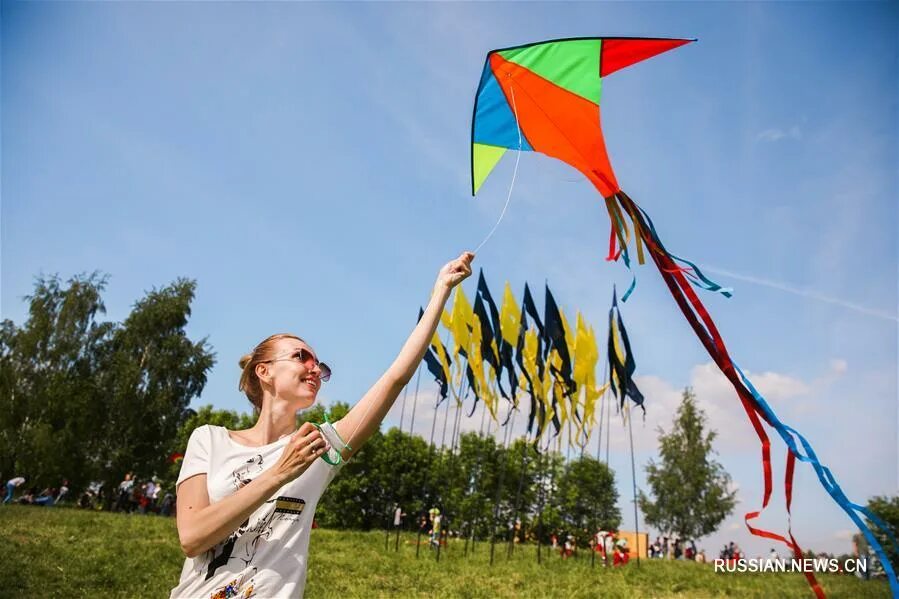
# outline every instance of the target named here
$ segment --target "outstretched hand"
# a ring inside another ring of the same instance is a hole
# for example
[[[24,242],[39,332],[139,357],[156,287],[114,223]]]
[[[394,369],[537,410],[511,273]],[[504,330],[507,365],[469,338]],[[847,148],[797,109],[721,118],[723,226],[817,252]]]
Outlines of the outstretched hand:
[[[466,251],[461,254],[458,258],[449,262],[440,269],[437,280],[437,286],[441,286],[449,290],[456,286],[472,274],[471,263],[475,257],[474,253]]]

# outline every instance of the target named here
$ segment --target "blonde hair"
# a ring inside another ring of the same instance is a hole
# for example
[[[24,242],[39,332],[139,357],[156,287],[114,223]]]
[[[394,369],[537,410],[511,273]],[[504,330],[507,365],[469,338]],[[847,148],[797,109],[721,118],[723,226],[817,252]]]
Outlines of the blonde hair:
[[[244,355],[239,361],[239,366],[242,370],[239,382],[238,389],[244,393],[257,410],[262,410],[262,388],[255,371],[256,365],[273,359],[276,354],[275,349],[276,342],[282,339],[294,339],[304,343],[303,339],[295,335],[287,333],[278,333],[270,336],[258,344],[251,353]]]

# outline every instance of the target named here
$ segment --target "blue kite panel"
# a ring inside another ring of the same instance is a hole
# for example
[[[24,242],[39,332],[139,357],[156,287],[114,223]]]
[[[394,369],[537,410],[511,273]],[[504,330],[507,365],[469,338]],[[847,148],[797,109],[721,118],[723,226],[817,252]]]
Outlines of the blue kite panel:
[[[521,150],[533,150],[522,133],[520,143],[518,130],[513,112],[494,75],[488,65],[484,71],[479,88],[473,131],[473,142],[485,144],[517,150],[521,143]]]

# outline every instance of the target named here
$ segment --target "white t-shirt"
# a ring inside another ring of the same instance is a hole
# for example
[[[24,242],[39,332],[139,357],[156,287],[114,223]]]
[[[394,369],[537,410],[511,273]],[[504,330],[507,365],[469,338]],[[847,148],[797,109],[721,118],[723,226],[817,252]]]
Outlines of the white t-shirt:
[[[304,591],[309,540],[315,508],[323,492],[340,468],[317,458],[303,474],[280,489],[254,512],[230,537],[197,557],[185,559],[179,583],[171,592],[170,598],[276,598],[301,597]],[[176,486],[194,475],[207,473],[207,490],[211,505],[231,494],[276,463],[289,440],[290,434],[262,447],[244,446],[231,439],[227,429],[219,426],[203,425],[194,430],[189,440]]]

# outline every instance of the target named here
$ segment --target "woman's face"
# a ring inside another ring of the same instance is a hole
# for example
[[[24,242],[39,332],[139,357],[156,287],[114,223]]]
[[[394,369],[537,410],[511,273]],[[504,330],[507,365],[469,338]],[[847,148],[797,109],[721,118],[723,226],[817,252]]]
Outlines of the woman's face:
[[[305,343],[296,339],[283,338],[276,341],[276,350],[273,359],[266,362],[269,382],[272,386],[275,395],[280,398],[296,402],[298,410],[310,407],[314,402],[322,383],[321,379],[322,371],[317,357],[313,350]]]

